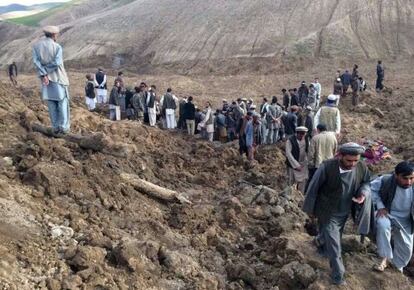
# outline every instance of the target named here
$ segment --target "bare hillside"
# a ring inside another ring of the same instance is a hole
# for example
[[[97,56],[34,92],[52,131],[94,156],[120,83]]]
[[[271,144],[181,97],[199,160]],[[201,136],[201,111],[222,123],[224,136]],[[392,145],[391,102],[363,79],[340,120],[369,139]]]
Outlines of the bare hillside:
[[[126,63],[155,65],[177,63],[185,63],[190,67],[209,61],[265,58],[281,56],[339,57],[368,58],[412,56],[414,44],[413,30],[414,26],[413,11],[414,5],[412,1],[404,0],[395,1],[369,0],[327,0],[309,1],[301,0],[227,1],[215,0],[211,1],[163,0],[107,1],[84,1],[59,14],[44,20],[45,24],[59,24],[63,29],[61,41],[65,48],[66,59],[73,65],[104,63],[110,65],[121,66]],[[29,43],[40,34],[35,33],[29,36],[15,33],[16,40],[10,43],[1,37],[0,62],[4,63],[12,57],[21,61],[28,56]],[[5,56],[5,51],[14,51],[12,55]]]

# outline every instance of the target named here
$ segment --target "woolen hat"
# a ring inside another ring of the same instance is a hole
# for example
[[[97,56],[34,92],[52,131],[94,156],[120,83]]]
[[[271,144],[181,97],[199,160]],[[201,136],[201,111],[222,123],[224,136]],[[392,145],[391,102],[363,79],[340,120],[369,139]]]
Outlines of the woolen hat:
[[[59,27],[55,26],[47,26],[43,27],[43,32],[53,34],[58,34],[60,31]]]
[[[308,128],[307,128],[303,126],[300,126],[296,128],[296,132],[308,132]]]
[[[339,147],[339,152],[342,154],[359,155],[364,153],[365,152],[365,148],[362,146],[358,144],[353,142],[349,142],[344,144]]]

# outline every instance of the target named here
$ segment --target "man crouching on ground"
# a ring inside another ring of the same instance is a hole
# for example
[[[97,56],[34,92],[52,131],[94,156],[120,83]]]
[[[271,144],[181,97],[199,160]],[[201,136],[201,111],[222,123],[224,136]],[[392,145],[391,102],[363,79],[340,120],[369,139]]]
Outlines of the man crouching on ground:
[[[414,201],[414,164],[405,161],[398,164],[395,168],[394,174],[389,174],[379,177],[371,182],[372,198],[376,210],[376,223],[377,227],[376,238],[378,253],[381,258],[380,264],[374,266],[374,270],[382,272],[390,265],[394,267],[402,273],[404,267],[408,264],[411,258],[413,249]],[[393,246],[390,242],[393,241]]]

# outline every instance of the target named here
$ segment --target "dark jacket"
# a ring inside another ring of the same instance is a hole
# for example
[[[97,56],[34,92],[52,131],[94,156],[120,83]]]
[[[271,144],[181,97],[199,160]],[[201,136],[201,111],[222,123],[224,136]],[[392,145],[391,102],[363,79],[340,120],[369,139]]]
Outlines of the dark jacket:
[[[384,70],[382,66],[383,65],[378,64],[377,67],[377,78],[382,79],[384,78]]]
[[[299,98],[297,94],[293,93],[292,95],[291,93],[291,106],[299,106]]]
[[[318,169],[310,183],[307,192],[303,208],[305,212],[315,215],[322,224],[327,222],[335,212],[337,209],[343,193],[342,182],[339,167],[339,159],[334,158],[326,161]],[[369,184],[370,176],[368,169],[364,163],[359,161],[353,173],[354,179],[353,179],[355,191],[353,194],[355,197],[359,196],[363,184],[367,190],[370,190]],[[323,172],[323,176],[319,174]],[[355,203],[351,205],[354,207]],[[350,210],[353,211],[352,207]]]
[[[333,90],[333,94],[336,95],[341,95],[343,90],[343,87],[341,82],[337,82],[337,80],[334,84]]]
[[[220,113],[219,112],[216,116],[215,121],[215,127],[220,128],[226,127],[226,118],[224,114]]]
[[[391,207],[393,200],[394,199],[397,187],[397,183],[394,174],[388,174],[383,176],[381,186],[379,193],[381,200],[388,211],[389,212],[391,211]],[[412,213],[412,219],[413,217],[413,211]],[[412,185],[414,191],[414,184],[413,186]]]
[[[193,103],[192,102],[188,102],[184,104],[183,109],[183,119],[186,120],[195,120],[195,107]]]
[[[119,99],[118,97],[120,93],[120,88],[114,86],[111,91],[108,103],[111,105],[119,106]]]
[[[9,66],[9,76],[17,76],[18,74],[17,68],[16,64],[12,64],[10,65]]]
[[[294,135],[290,137],[289,140],[292,146],[292,150],[291,152],[293,157],[299,162],[300,152],[299,144],[297,139],[296,135]],[[308,151],[310,143],[308,135],[306,135],[305,138],[306,145],[305,150],[306,153],[308,153]],[[290,163],[286,157],[286,163],[289,167],[293,168],[292,167]]]
[[[397,187],[397,183],[394,174],[388,174],[383,176],[381,186],[379,191],[379,195],[384,205],[388,212],[391,212],[391,209],[392,203],[394,199]],[[411,212],[412,230],[414,230],[414,207],[411,207]],[[412,187],[414,192],[414,184]]]
[[[133,105],[132,100],[134,94],[130,89],[126,89],[125,94],[125,100],[126,106],[128,109],[129,105]]]
[[[351,87],[353,92],[356,92],[360,90],[360,85],[361,85],[359,80],[357,77],[355,80],[354,78],[351,82]]]
[[[97,88],[104,89],[106,90],[107,88],[107,84],[106,81],[104,85],[102,85],[102,84],[104,80],[105,74],[102,72],[97,72],[95,75],[95,79],[98,85]]]
[[[145,107],[143,103],[141,102],[143,101],[141,97],[140,93],[135,93],[132,98],[131,101],[133,107],[138,118],[142,117],[144,115]]]
[[[290,135],[294,134],[296,133],[297,121],[297,116],[295,113],[289,112],[284,119],[285,133],[285,134]]]
[[[86,97],[94,99],[95,97],[94,83],[91,81],[87,81],[85,87],[85,93]]]
[[[146,93],[149,94],[149,99],[147,104],[147,99],[145,102],[146,107],[149,108],[153,108],[156,100],[156,96],[154,92],[150,92]],[[147,94],[147,98],[148,100],[148,96]]]
[[[349,72],[345,72],[345,73],[341,75],[341,81],[344,86],[349,86],[351,84],[352,76]]]
[[[290,105],[291,100],[291,96],[287,93],[286,92],[283,96],[283,105],[286,110],[291,104]]]
[[[301,104],[302,106],[306,104],[306,101],[308,97],[309,91],[308,87],[305,85],[301,85],[298,90],[298,94],[300,106]]]
[[[176,103],[171,93],[166,93],[164,96],[163,105],[163,109],[176,109]]]
[[[314,120],[312,113],[307,113],[309,114],[300,114],[298,117],[298,126],[305,126],[308,130],[307,135],[311,135],[313,130],[313,118]]]

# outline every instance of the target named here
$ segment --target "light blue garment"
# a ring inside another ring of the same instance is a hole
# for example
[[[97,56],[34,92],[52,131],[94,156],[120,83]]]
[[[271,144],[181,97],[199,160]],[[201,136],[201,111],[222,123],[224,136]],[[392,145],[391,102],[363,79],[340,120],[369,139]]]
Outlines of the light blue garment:
[[[246,139],[246,145],[248,148],[253,146],[254,133],[253,122],[252,120],[249,120],[246,125],[245,131]]]
[[[33,62],[39,76],[48,75],[49,80],[60,84],[65,86],[69,86],[69,81],[64,67],[63,58],[63,51],[62,47],[51,38],[44,37],[34,44],[32,52]]]
[[[63,99],[59,101],[49,100],[47,101],[49,114],[53,129],[58,130],[60,130],[64,132],[68,132],[70,128],[70,111],[69,100],[66,96]]]
[[[405,189],[397,186],[394,198],[391,204],[391,210],[388,216],[379,218],[376,221],[377,231],[376,238],[377,242],[378,254],[381,258],[386,258],[391,261],[400,271],[407,265],[410,260],[412,255],[413,241],[411,214],[411,209],[413,206],[413,201],[414,195],[412,187]],[[371,182],[371,188],[374,204],[377,209],[383,209],[385,206],[379,194],[383,177],[379,177]],[[394,247],[391,246],[391,240],[393,241]]]
[[[397,185],[395,194],[391,206],[391,211],[390,213],[394,216],[402,218],[409,218],[411,214],[411,208],[413,204],[414,195],[412,187],[405,189],[398,186]],[[385,206],[381,199],[379,193],[382,183],[383,176],[377,178],[371,182],[372,200],[377,209],[385,208]]]
[[[70,119],[69,96],[68,88],[69,82],[63,63],[63,51],[61,46],[52,39],[45,36],[35,43],[32,50],[33,62],[39,76],[47,76],[49,80],[49,84],[47,86],[43,84],[41,89],[42,99],[47,101],[49,112],[49,114],[53,129],[68,132],[70,128]]]
[[[268,129],[267,142],[267,144],[276,144],[279,138],[279,128],[275,129]]]
[[[384,217],[378,218],[376,222],[377,228],[377,233],[376,238],[377,242],[378,254],[381,258],[386,258],[390,261],[401,271],[409,262],[412,256],[413,242],[413,238],[411,220],[409,219],[402,219],[391,215],[388,217]],[[391,239],[393,242],[394,247],[391,246]]]
[[[42,84],[42,99],[46,101],[50,100],[55,101],[60,101],[64,99],[64,98],[68,98],[69,99],[68,87],[55,82],[49,81],[49,85],[46,85],[48,86]]]

